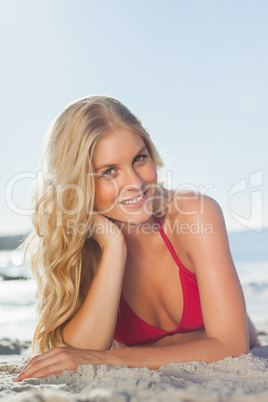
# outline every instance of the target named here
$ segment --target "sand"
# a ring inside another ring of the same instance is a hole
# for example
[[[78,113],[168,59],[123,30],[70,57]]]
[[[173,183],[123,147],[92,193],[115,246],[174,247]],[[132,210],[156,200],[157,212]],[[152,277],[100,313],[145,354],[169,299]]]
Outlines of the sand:
[[[29,343],[22,343],[8,339],[0,340],[0,401],[39,402],[43,401],[47,402],[110,401],[118,402],[129,401],[133,402],[144,401],[182,401],[186,402],[195,401],[213,402],[218,401],[252,401],[268,402],[268,338],[267,331],[261,331],[261,341],[264,346],[254,348],[248,354],[235,358],[229,357],[217,362],[209,364],[202,362],[174,363],[163,366],[157,370],[142,369],[122,367],[82,365],[75,371],[66,371],[60,376],[53,376],[42,379],[28,379],[16,384],[12,380],[20,371],[29,358]]]

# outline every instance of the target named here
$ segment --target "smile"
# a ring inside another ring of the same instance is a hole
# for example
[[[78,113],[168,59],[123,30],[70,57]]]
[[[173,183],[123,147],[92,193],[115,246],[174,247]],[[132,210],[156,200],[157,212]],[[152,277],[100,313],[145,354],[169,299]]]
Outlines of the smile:
[[[131,200],[123,201],[120,203],[127,205],[131,204],[135,204],[141,201],[144,197],[146,192],[144,193],[143,193],[139,196],[136,198]]]

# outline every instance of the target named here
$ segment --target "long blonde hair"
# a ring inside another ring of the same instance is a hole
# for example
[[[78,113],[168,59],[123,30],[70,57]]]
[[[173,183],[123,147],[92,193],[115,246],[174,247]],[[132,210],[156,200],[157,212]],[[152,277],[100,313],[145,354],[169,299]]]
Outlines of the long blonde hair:
[[[141,136],[157,169],[163,166],[161,158],[140,120],[125,106],[114,98],[98,95],[80,99],[70,104],[63,110],[52,124],[46,149],[42,162],[42,177],[39,178],[33,191],[32,200],[34,211],[32,218],[33,230],[27,241],[26,250],[31,251],[31,265],[33,274],[37,282],[37,308],[39,319],[33,339],[33,350],[43,352],[53,347],[64,346],[61,334],[62,329],[80,308],[85,296],[82,291],[81,283],[91,283],[101,256],[101,250],[98,244],[88,235],[88,231],[82,228],[90,228],[94,203],[95,187],[92,162],[92,153],[97,142],[100,137],[114,128],[119,127],[130,129]],[[155,204],[155,214],[160,216],[164,213],[162,208]]]

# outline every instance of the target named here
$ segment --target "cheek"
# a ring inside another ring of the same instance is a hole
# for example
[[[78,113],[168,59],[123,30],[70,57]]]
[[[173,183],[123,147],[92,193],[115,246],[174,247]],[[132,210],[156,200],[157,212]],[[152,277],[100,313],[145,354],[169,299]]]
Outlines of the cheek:
[[[110,181],[109,182],[105,182],[96,184],[95,189],[95,202],[94,202],[96,210],[104,209],[103,208],[103,206],[106,206],[111,204],[115,199],[118,195],[118,189],[116,185],[116,182]]]
[[[148,168],[145,175],[144,179],[149,182],[155,184],[157,181],[157,176],[158,178],[157,171],[154,164],[152,162],[148,167]]]

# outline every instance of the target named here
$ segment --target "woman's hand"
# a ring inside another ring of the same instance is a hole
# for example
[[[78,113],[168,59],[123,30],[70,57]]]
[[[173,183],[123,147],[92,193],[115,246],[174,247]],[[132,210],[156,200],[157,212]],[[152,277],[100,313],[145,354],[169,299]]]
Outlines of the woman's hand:
[[[123,233],[117,225],[103,215],[99,214],[100,213],[95,212],[93,216],[92,226],[92,230],[91,234],[93,238],[100,246],[103,250],[109,246],[121,243],[125,244],[125,241]]]
[[[50,376],[54,374],[57,375],[62,374],[63,370],[76,370],[79,365],[90,364],[94,365],[107,364],[107,352],[72,348],[68,347],[58,347],[53,349],[52,349],[47,352],[34,356],[24,368],[22,371],[13,381],[18,382],[28,378],[40,378]]]

